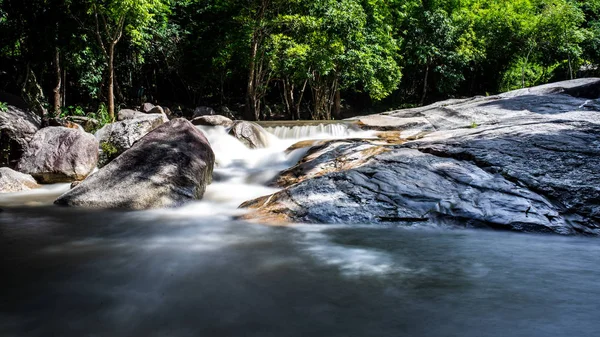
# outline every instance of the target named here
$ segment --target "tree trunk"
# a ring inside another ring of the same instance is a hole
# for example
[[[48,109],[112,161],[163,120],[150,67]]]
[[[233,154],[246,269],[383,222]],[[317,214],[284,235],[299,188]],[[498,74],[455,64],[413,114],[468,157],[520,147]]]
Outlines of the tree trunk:
[[[66,106],[66,93],[67,81],[66,76],[67,78],[67,73],[66,69],[63,69],[63,76],[62,95],[62,106]]]
[[[429,61],[427,61],[426,66],[426,70],[424,78],[423,92],[422,97],[420,103],[421,106],[425,105],[424,104],[427,92],[428,81],[429,69],[430,68]]]
[[[61,94],[62,74],[60,66],[60,51],[57,47],[55,50],[55,60],[54,60],[56,79],[56,85],[53,90],[54,96],[54,105],[53,112],[54,116],[59,116],[61,111],[61,104],[62,100],[61,98]]]
[[[109,48],[109,52],[108,69],[109,73],[108,86],[108,111],[111,121],[114,122],[115,118],[115,113],[114,90],[114,54],[115,44],[111,44]]]
[[[256,115],[257,111],[255,111],[256,105],[256,90],[255,86],[256,58],[258,50],[258,39],[255,32],[253,36],[251,44],[251,55],[248,74],[247,90],[246,95],[246,104],[245,108],[246,114],[245,118],[248,120],[256,120]]]
[[[335,91],[333,115],[335,119],[341,119],[341,93],[338,87]]]
[[[572,64],[571,55],[569,51],[568,56],[568,61],[569,69],[570,79],[573,80],[573,73]]]
[[[298,120],[302,120],[300,111],[301,107],[301,104],[303,97],[308,81],[308,79],[305,79],[297,101],[295,105],[296,116]]]

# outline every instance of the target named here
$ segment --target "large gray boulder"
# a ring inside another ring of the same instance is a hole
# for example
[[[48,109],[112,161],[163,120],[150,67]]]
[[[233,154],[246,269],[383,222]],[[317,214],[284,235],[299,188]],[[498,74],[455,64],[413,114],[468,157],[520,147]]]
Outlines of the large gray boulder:
[[[206,137],[188,121],[184,119],[175,119],[156,128],[134,144],[131,148],[68,192],[58,198],[54,203],[62,205],[102,208],[146,209],[179,206],[186,202],[202,198],[207,184],[211,182],[215,156]]]
[[[360,118],[365,125],[375,121],[389,129],[396,125],[399,134],[422,132],[424,123],[413,123],[416,117],[432,126],[425,136],[387,145],[364,140],[335,141],[317,145],[295,167],[283,172],[275,182],[285,189],[275,194],[247,202],[243,206],[252,210],[245,218],[276,222],[383,224],[423,226],[482,227],[517,231],[565,234],[600,235],[600,107],[594,94],[600,86],[599,78],[557,83],[495,96],[441,102],[430,106],[393,112]]]
[[[17,171],[32,175],[39,183],[49,183],[70,182],[84,179],[95,169],[98,159],[98,142],[93,135],[80,130],[62,127],[46,127],[37,132],[29,144],[17,167]]]
[[[18,172],[6,167],[2,167],[0,170],[0,193],[8,193],[24,191],[34,189],[40,187],[32,176]]]
[[[255,123],[246,121],[235,121],[231,127],[229,133],[231,135],[239,140],[243,143],[249,148],[253,149],[258,148],[263,148],[267,146],[269,142],[269,133],[265,130],[259,125]]]
[[[17,164],[27,146],[35,134],[41,128],[41,121],[38,116],[28,111],[20,109],[14,106],[9,105],[7,111],[0,111],[0,166],[6,166],[14,168]]]
[[[137,141],[148,133],[164,123],[162,118],[143,118],[128,119],[114,123],[108,124],[96,132],[95,136],[99,140],[100,148],[98,167],[102,167],[127,150]]]

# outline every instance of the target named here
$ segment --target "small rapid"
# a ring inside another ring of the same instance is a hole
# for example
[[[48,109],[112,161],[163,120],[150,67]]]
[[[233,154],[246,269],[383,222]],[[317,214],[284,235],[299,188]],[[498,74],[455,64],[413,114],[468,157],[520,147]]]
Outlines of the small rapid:
[[[326,123],[328,124],[307,125],[285,126],[286,125],[266,127],[265,130],[280,139],[304,140],[305,139],[320,139],[343,138],[348,138],[364,136],[370,137],[370,133],[362,131],[359,128],[352,124],[342,123]]]
[[[194,216],[217,216],[228,217],[244,213],[237,207],[245,201],[277,192],[277,188],[269,186],[269,182],[282,171],[296,164],[309,149],[305,147],[287,151],[293,145],[298,142],[308,140],[336,139],[366,137],[372,137],[372,133],[359,130],[350,124],[342,123],[332,123],[328,124],[280,126],[260,128],[264,133],[262,137],[266,138],[267,147],[251,149],[227,132],[230,130],[222,126],[196,126],[199,130],[205,134],[215,154],[215,166],[213,172],[213,183],[207,186],[203,199],[178,208],[146,211],[151,216],[156,213],[179,217]],[[59,196],[69,190],[71,184],[53,184],[37,189],[14,193],[0,194],[0,206],[10,207],[29,206],[49,206]]]

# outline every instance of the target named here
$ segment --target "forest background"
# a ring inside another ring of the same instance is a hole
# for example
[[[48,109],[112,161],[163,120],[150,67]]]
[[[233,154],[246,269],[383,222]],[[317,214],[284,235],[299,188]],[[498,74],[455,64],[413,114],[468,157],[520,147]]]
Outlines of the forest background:
[[[0,109],[18,98],[39,114],[48,117],[71,115],[92,116],[105,123],[114,120],[115,111],[149,102],[167,107],[177,114],[188,116],[199,106],[213,107],[219,113],[246,120],[299,119],[335,119],[421,105],[442,99],[486,95],[554,81],[600,75],[600,0],[186,0],[0,0]]]

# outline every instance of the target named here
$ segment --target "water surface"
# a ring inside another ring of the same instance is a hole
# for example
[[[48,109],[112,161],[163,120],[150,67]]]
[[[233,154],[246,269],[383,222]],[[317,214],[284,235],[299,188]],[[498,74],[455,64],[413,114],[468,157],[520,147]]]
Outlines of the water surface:
[[[512,234],[503,232],[369,226],[296,225],[285,229],[232,220],[242,211],[236,208],[243,201],[277,191],[266,185],[278,172],[294,164],[307,149],[286,153],[285,148],[301,139],[359,136],[343,124],[324,127],[280,128],[272,131],[278,135],[267,149],[249,150],[220,128],[204,129],[218,158],[213,181],[202,200],[177,209],[134,212],[61,208],[52,206],[52,201],[70,187],[64,183],[29,192],[0,195],[0,268],[0,336],[369,336],[417,336],[505,337],[598,336],[600,329],[600,248],[598,239],[590,238]]]

